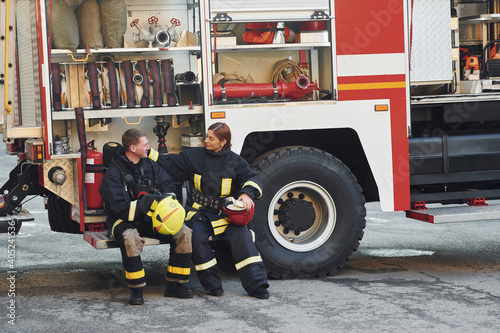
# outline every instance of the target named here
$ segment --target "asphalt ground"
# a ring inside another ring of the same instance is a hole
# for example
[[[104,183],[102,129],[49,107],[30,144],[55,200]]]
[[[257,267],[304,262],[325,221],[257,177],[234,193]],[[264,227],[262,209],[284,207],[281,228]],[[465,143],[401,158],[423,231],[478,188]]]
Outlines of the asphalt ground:
[[[204,293],[194,273],[188,285],[197,293],[194,298],[186,300],[163,297],[168,245],[145,247],[142,257],[146,271],[148,285],[145,289],[145,305],[130,307],[127,303],[129,292],[124,282],[119,249],[96,250],[77,235],[54,233],[50,229],[42,198],[37,197],[23,205],[35,216],[35,222],[25,222],[16,238],[0,233],[0,272],[0,332],[315,332],[500,332],[500,224],[496,221],[483,221],[434,225],[405,218],[403,212],[385,213],[380,211],[378,203],[367,203],[367,228],[359,249],[345,267],[333,276],[317,279],[270,280],[271,297],[266,301],[247,296],[240,283],[228,252],[216,251],[223,278],[224,296],[215,298]],[[0,183],[4,183],[10,170],[15,164],[15,158],[4,154],[4,145],[0,147]],[[8,251],[13,239],[15,245],[14,262],[9,262]]]

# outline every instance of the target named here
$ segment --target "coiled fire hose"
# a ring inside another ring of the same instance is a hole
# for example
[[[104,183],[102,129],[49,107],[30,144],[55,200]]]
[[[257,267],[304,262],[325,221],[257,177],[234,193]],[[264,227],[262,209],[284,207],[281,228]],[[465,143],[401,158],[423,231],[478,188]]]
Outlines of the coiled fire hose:
[[[276,63],[273,69],[272,78],[272,82],[275,83],[280,81],[284,81],[289,83],[296,82],[299,77],[304,75],[299,65],[291,60],[286,58],[286,59],[281,60]]]

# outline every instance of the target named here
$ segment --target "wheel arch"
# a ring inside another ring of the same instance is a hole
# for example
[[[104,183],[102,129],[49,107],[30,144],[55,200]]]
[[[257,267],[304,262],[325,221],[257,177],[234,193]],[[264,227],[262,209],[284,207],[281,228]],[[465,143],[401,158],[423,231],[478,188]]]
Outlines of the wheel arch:
[[[254,132],[248,134],[245,139],[241,151],[241,155],[250,163],[269,152],[276,149],[292,146],[305,146],[315,148],[326,152],[334,156],[340,160],[349,168],[356,178],[363,190],[363,194],[366,202],[379,201],[378,189],[364,150],[358,135],[355,130],[348,128],[339,128],[337,129],[325,129],[280,131]]]

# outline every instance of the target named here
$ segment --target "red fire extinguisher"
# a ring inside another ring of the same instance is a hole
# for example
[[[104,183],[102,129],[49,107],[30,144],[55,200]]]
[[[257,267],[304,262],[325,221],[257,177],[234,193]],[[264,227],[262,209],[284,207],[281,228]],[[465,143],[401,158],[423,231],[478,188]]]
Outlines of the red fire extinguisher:
[[[98,152],[94,145],[94,140],[93,140],[87,144],[87,155],[86,166],[85,181],[86,197],[87,209],[101,209],[103,206],[103,202],[101,197],[99,193],[99,188],[101,184],[103,177],[102,169],[103,161],[103,154],[100,152]]]

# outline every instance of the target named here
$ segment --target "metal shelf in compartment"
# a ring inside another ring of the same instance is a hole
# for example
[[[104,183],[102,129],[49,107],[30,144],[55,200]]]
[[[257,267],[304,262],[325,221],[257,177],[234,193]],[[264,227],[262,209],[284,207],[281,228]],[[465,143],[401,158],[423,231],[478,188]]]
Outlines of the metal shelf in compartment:
[[[180,105],[182,106],[167,107],[135,108],[103,109],[99,110],[89,109],[85,109],[84,113],[85,119],[115,118],[120,118],[122,117],[129,118],[145,116],[170,115],[186,115],[203,114],[203,106],[193,106],[192,109],[186,105]],[[52,120],[71,120],[75,119],[75,114],[74,110],[56,111],[52,111]]]

